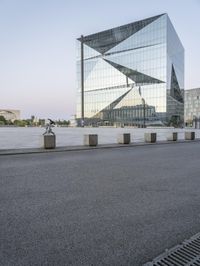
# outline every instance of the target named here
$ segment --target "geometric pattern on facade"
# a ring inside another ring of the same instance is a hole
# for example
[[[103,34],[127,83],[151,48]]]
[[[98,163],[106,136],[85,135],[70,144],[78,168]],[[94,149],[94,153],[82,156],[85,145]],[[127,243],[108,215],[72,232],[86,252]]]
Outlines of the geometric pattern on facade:
[[[104,121],[111,124],[118,123],[126,125],[142,125],[145,115],[146,124],[168,124],[173,116],[180,121],[183,121],[184,111],[183,95],[184,83],[184,49],[166,13],[157,16],[132,23],[109,30],[83,37],[84,57],[84,103],[86,124],[104,124]],[[80,57],[80,37],[78,43],[77,74],[78,86],[77,109],[77,117],[80,121],[81,115]]]
[[[182,103],[184,102],[183,97],[181,93],[181,92],[178,81],[176,75],[173,64],[172,65],[171,80],[170,94],[173,98]]]
[[[85,69],[86,67],[85,75],[85,79],[87,79],[87,78],[94,68],[98,62],[97,58],[96,60],[85,61]],[[89,61],[89,65],[88,63]]]
[[[115,107],[116,109],[120,110],[122,108],[130,106],[137,106],[137,107],[139,106],[144,107],[141,105],[143,100],[142,100],[143,98],[141,94],[141,90],[140,87],[133,87],[129,92]],[[131,102],[130,100],[131,98]],[[147,106],[147,103],[146,104]]]
[[[107,62],[117,69],[126,76],[136,83],[136,85],[152,84],[159,83],[165,83],[162,81],[157,79],[139,72],[135,70],[128,68],[119,64],[117,64],[111,61],[105,59],[106,63]]]
[[[93,117],[96,118],[101,117],[101,113],[104,112],[109,112],[113,111],[113,110],[122,100],[131,90],[131,89],[129,90],[122,95],[120,97],[116,99],[107,106],[104,108]]]
[[[109,88],[117,86],[121,86],[124,85],[124,81],[126,78],[123,73],[122,73],[118,70],[112,66],[102,58],[98,58],[97,62],[92,69],[88,67],[86,68],[85,66],[84,84],[85,88],[85,92],[90,91],[88,90],[93,90]],[[94,59],[93,58],[90,62],[89,59],[86,64],[91,64]],[[97,80],[97,74],[98,76],[98,82],[96,82]],[[105,71],[101,71],[105,69],[107,70]],[[116,94],[116,98],[118,97]],[[112,77],[114,78],[109,78]]]
[[[110,104],[105,108],[103,109],[106,110],[113,110],[122,100],[131,90],[132,89],[129,90],[122,95],[118,98],[116,99]]]
[[[167,105],[166,112],[168,120],[177,121],[177,124],[180,120],[183,124],[184,120],[184,49],[174,28],[169,18],[167,21],[167,89]]]
[[[92,48],[102,54],[103,54],[121,42],[126,39],[130,36],[134,34],[138,31],[139,31],[146,26],[161,16],[161,15],[153,17],[149,18],[148,18],[144,20],[128,24],[123,26],[108,30],[95,34],[88,36],[87,35],[84,39],[85,46],[86,45]],[[78,40],[80,41],[80,37]]]

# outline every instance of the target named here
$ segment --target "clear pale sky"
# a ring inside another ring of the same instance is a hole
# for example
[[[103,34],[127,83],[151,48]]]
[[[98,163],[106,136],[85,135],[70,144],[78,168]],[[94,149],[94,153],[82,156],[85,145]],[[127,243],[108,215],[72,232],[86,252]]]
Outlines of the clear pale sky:
[[[29,118],[32,114],[40,118],[67,119],[75,113],[76,107],[76,49],[75,41],[81,34],[86,35],[118,26],[163,13],[168,13],[173,24],[185,49],[185,89],[200,87],[200,0],[119,0],[103,0],[99,1],[91,0],[0,0],[0,109],[20,109],[22,118]]]

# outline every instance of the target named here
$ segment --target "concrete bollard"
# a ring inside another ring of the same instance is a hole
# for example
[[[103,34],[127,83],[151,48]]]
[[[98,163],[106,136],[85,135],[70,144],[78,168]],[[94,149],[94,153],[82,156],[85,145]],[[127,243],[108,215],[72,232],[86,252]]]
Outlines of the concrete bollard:
[[[56,147],[56,136],[52,134],[45,134],[43,137],[43,143],[44,149],[55,149]]]
[[[178,133],[176,132],[171,132],[173,133],[169,133],[168,137],[167,135],[167,140],[170,141],[177,141],[178,139]]]
[[[98,144],[98,135],[96,134],[86,134],[88,135],[84,135],[84,145],[89,146],[97,146]]]
[[[156,133],[145,133],[144,136],[145,142],[150,143],[155,143],[156,141]]]
[[[130,133],[122,133],[124,134],[119,134],[117,140],[119,144],[129,144],[130,142]]]
[[[185,134],[185,140],[195,140],[195,132],[186,131]]]

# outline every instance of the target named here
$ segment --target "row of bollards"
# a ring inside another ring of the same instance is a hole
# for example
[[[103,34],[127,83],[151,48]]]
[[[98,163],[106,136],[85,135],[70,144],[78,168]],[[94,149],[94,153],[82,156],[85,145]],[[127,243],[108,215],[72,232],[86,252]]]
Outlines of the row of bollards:
[[[55,149],[56,147],[56,135],[54,134],[45,134],[44,137],[44,142],[43,144],[45,149]],[[88,134],[84,135],[84,145],[87,146],[97,146],[98,144],[98,135],[96,134]],[[120,144],[130,144],[131,142],[131,134],[129,133],[122,133],[124,134],[119,134],[117,138],[117,142]],[[157,139],[157,133],[144,133],[144,141],[147,143],[155,143]],[[167,140],[170,141],[177,141],[178,139],[178,133],[176,132],[172,132],[167,135]],[[192,132],[189,131],[185,132],[185,140],[195,140],[195,132]]]
[[[84,145],[89,146],[97,146],[98,144],[98,135],[96,134],[87,134],[89,135],[84,135]],[[119,144],[130,144],[131,142],[131,134],[129,133],[122,133],[124,134],[119,134],[117,140]],[[147,143],[155,143],[157,140],[157,133],[144,133],[144,141]],[[168,134],[167,139],[169,141],[177,141],[178,139],[178,134],[177,132],[173,132]],[[189,131],[185,132],[185,140],[195,140],[195,132],[187,132]]]

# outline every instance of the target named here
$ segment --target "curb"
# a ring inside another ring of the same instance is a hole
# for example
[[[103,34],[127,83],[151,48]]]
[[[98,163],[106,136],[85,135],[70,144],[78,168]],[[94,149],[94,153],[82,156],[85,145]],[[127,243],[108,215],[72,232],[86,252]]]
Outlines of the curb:
[[[74,146],[58,147],[54,149],[33,148],[15,149],[0,150],[0,156],[13,155],[33,154],[44,153],[64,152],[79,151],[93,150],[104,149],[123,148],[133,147],[148,146],[153,146],[175,144],[191,143],[195,143],[200,142],[200,138],[195,140],[188,140],[168,141],[158,141],[155,143],[148,143],[142,142],[126,144],[115,144],[99,145],[95,147],[85,146]]]

